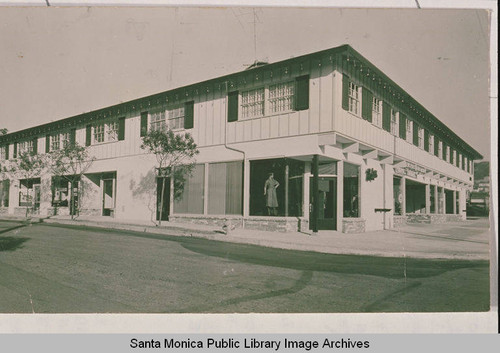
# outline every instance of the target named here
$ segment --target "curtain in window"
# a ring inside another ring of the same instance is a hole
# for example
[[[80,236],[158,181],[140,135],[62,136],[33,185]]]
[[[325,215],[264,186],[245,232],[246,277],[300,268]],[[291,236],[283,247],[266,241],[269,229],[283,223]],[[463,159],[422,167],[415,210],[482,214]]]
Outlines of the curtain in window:
[[[203,214],[204,194],[204,170],[205,168],[203,164],[197,164],[193,169],[191,176],[187,177],[185,182],[183,192],[180,198],[174,201],[174,209],[175,213],[196,214]]]
[[[213,163],[209,165],[208,198],[208,214],[212,214],[223,215],[225,214],[242,215],[243,172],[243,163],[239,161],[234,162],[220,163]]]

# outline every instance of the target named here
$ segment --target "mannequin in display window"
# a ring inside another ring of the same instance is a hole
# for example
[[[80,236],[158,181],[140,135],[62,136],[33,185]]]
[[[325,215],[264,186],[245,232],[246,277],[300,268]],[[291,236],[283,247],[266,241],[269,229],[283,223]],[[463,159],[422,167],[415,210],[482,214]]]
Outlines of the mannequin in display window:
[[[264,195],[266,198],[266,205],[269,216],[277,216],[278,203],[276,190],[280,184],[274,179],[274,174],[269,172],[268,178],[265,183],[264,188]]]

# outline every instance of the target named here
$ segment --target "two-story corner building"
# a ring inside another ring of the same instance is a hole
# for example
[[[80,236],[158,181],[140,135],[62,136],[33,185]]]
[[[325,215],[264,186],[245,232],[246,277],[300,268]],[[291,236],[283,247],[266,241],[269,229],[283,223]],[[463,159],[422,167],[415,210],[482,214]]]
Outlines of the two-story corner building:
[[[140,148],[142,136],[149,130],[169,126],[174,130],[191,132],[200,150],[193,173],[185,182],[181,198],[174,197],[174,181],[169,179],[162,219],[219,224],[229,217],[236,226],[274,230],[336,230],[347,232],[388,229],[406,222],[440,222],[465,218],[466,194],[473,186],[473,162],[482,156],[349,45],[339,47],[271,64],[257,65],[246,70],[20,131],[0,137],[1,159],[15,159],[20,149],[44,153],[74,142],[87,146],[96,159],[77,187],[86,187],[81,202],[82,213],[122,219],[153,220],[159,216],[159,184],[154,175],[155,159]],[[2,213],[24,213],[23,208],[34,202],[41,215],[68,212],[68,199],[72,196],[67,183],[51,175],[42,175],[28,180],[3,180],[0,189]]]

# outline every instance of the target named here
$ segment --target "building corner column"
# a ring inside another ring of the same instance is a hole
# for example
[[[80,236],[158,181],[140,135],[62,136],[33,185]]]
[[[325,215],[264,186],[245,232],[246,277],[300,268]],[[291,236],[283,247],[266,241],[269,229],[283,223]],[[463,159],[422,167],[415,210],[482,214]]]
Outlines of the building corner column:
[[[312,219],[310,220],[313,233],[318,233],[319,204],[318,194],[319,190],[319,159],[317,154],[314,154],[312,161],[312,177],[313,175],[312,182]]]

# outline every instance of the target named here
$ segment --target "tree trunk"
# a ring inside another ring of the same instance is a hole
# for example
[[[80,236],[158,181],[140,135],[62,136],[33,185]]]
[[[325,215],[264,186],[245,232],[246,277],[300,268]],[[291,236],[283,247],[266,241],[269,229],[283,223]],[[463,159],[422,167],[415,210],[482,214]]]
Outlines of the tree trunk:
[[[74,180],[70,181],[70,208],[71,220],[75,219],[74,218],[74,195],[73,190],[74,184],[73,186],[73,181]]]
[[[162,186],[160,200],[160,205],[159,222],[159,226],[161,226],[162,216],[163,210],[164,196],[165,184],[166,178],[164,177],[162,177]]]

